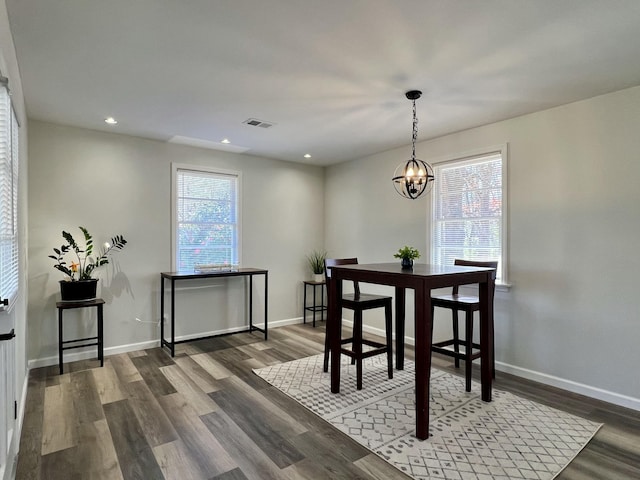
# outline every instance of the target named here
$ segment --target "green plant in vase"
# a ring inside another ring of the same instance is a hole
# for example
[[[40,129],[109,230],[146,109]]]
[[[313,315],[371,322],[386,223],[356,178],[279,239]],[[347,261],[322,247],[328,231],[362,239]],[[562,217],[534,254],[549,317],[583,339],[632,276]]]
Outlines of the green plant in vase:
[[[324,281],[324,263],[327,255],[327,251],[314,250],[307,256],[307,260],[310,268],[314,276],[314,281]]]
[[[400,258],[401,262],[402,268],[412,268],[414,259],[420,258],[420,253],[416,248],[408,246],[403,246],[405,247],[400,248],[396,254],[394,254],[394,258]]]

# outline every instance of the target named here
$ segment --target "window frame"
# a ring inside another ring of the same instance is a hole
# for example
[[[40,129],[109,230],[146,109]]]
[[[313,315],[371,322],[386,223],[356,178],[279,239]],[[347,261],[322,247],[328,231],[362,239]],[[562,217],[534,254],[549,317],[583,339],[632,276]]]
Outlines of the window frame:
[[[502,198],[500,226],[501,257],[498,269],[496,285],[510,287],[508,275],[509,269],[508,246],[508,154],[508,143],[480,148],[436,159],[430,161],[436,175],[435,184],[438,180],[437,170],[448,165],[470,163],[495,155],[500,155],[502,164],[502,174],[501,182]],[[428,214],[428,232],[429,256],[431,263],[435,263],[435,249],[434,245],[435,223],[435,218],[437,204],[435,196],[438,188],[434,188],[432,192],[430,210]]]
[[[172,184],[171,195],[171,259],[172,271],[178,271],[177,255],[178,251],[178,175],[179,171],[189,171],[214,175],[235,177],[237,182],[236,195],[236,221],[237,243],[237,254],[238,266],[242,265],[242,173],[239,171],[229,170],[207,166],[177,163],[171,163],[171,180]]]
[[[6,119],[1,119],[7,124],[6,139],[6,158],[2,162],[8,174],[6,179],[4,175],[0,180],[4,185],[0,183],[0,194],[6,193],[8,202],[1,204],[4,209],[7,205],[10,211],[0,212],[0,220],[5,219],[10,224],[8,229],[10,232],[7,239],[11,247],[11,257],[7,265],[0,265],[0,271],[4,271],[5,267],[9,267],[9,276],[3,274],[0,286],[0,298],[8,304],[0,303],[0,311],[11,312],[18,297],[20,286],[20,268],[18,232],[19,152],[20,125],[11,99],[8,81],[5,77],[0,76],[0,88],[7,101]],[[0,225],[0,232],[5,229],[5,225]],[[5,291],[8,286],[11,290]]]

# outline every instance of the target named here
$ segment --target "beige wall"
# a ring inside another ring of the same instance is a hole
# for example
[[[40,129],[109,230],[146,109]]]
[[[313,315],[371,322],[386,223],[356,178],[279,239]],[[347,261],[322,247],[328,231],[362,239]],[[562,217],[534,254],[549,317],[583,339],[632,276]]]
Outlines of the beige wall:
[[[640,363],[640,305],[637,301],[640,233],[640,136],[637,129],[640,116],[640,86],[607,95],[443,137],[416,145],[418,157],[430,161],[508,142],[509,152],[509,277],[514,286],[507,292],[498,292],[496,299],[496,355],[501,369],[640,409],[640,379],[634,367]],[[356,255],[367,261],[393,261],[392,254],[403,244],[415,245],[427,258],[429,200],[408,201],[395,194],[390,178],[396,166],[411,153],[407,147],[328,168],[326,176],[326,245],[331,256]],[[421,105],[421,122],[429,122],[427,101]],[[372,325],[380,327],[380,319],[373,316]],[[414,335],[412,325],[407,334]]]
[[[112,264],[98,270],[102,297],[108,302],[105,308],[105,345],[107,353],[135,345],[148,346],[157,344],[158,338],[160,271],[171,271],[170,245],[171,237],[171,162],[206,166],[242,172],[242,265],[269,269],[269,317],[272,323],[301,317],[301,280],[309,277],[305,257],[311,249],[323,247],[323,207],[324,172],[321,168],[261,158],[176,145],[168,143],[39,122],[30,122],[30,154],[29,329],[32,333],[29,344],[29,358],[38,364],[55,362],[57,340],[55,304],[62,274],[53,269],[53,261],[47,257],[53,247],[62,245],[61,230],[79,234],[78,225],[87,227],[99,245],[117,233],[129,240],[126,248],[114,256]],[[233,279],[202,284],[193,282],[181,284],[177,304],[178,337],[237,328],[245,324],[244,289],[241,281]],[[80,317],[78,330],[74,330],[73,312],[69,312],[69,336],[90,330],[94,321]],[[261,320],[264,302],[262,278],[256,277],[255,313]]]

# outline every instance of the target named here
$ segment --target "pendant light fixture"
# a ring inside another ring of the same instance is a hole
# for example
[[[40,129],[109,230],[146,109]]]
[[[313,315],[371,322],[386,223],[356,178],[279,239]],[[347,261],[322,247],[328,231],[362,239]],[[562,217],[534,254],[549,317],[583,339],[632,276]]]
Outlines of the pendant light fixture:
[[[419,159],[416,159],[415,150],[415,145],[417,137],[417,128],[416,101],[423,92],[416,90],[406,92],[407,99],[411,100],[413,105],[412,155],[410,160],[398,166],[395,171],[392,179],[395,188],[398,193],[404,197],[410,199],[416,199],[431,190],[435,178],[432,167],[427,163]]]

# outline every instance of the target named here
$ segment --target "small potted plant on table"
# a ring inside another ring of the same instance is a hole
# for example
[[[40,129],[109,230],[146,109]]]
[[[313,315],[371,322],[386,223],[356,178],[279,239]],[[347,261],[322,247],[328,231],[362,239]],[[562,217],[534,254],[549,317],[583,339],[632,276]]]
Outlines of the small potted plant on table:
[[[69,232],[63,231],[62,235],[66,242],[59,248],[53,248],[55,255],[48,256],[56,261],[54,268],[65,274],[67,278],[60,281],[61,300],[68,301],[88,300],[96,297],[98,279],[92,278],[92,273],[96,268],[109,263],[109,255],[115,250],[121,250],[127,242],[122,235],[113,236],[110,243],[105,243],[98,253],[97,257],[93,257],[93,238],[86,228],[79,227],[84,237],[84,249],[80,246]],[[68,265],[65,260],[65,254],[75,254],[74,258]]]
[[[413,263],[414,259],[420,258],[420,254],[418,250],[413,247],[405,246],[400,248],[396,254],[393,254],[395,258],[401,258],[401,265],[403,269],[409,269],[413,267]]]
[[[314,276],[314,281],[319,282],[324,282],[324,263],[327,255],[326,251],[314,250],[311,254],[307,256],[308,263],[311,270]]]

